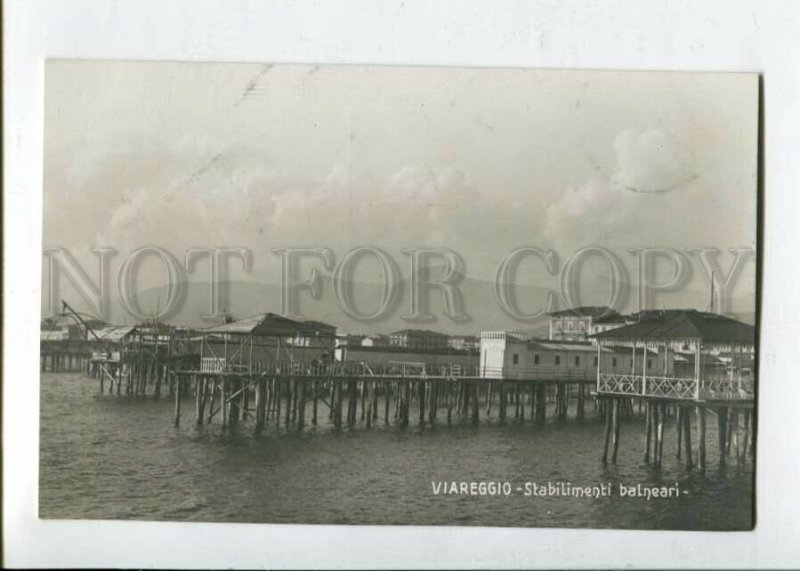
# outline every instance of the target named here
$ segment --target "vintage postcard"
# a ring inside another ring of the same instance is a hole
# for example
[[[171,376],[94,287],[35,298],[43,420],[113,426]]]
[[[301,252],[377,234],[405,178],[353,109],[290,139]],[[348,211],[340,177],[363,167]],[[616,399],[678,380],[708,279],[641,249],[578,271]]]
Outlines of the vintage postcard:
[[[301,524],[374,524],[699,530],[749,530],[754,526],[757,369],[758,78],[757,74],[51,60],[46,65],[42,300],[39,517],[63,519],[119,519]]]

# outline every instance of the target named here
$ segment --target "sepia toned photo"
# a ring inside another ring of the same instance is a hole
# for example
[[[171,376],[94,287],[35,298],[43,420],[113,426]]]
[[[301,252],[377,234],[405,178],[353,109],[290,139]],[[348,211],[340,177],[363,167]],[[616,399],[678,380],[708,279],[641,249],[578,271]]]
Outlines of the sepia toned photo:
[[[745,531],[755,526],[759,75],[739,73],[49,60],[45,70],[39,485],[39,518],[301,524],[414,525]]]

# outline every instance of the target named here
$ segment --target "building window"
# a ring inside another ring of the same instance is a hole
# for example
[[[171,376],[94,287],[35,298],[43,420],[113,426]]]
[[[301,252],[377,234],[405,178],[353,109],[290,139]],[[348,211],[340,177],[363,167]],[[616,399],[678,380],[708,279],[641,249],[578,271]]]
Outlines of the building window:
[[[580,364],[580,358],[579,356],[575,356],[574,362],[575,360],[575,366],[579,366]]]
[[[555,357],[555,365],[560,365],[560,357],[561,356],[557,355]]]
[[[567,322],[567,329],[568,331],[572,331],[573,329],[573,324],[570,320],[570,322]]]
[[[648,369],[652,368],[652,361],[653,360],[649,359],[647,361],[647,367]]]
[[[540,358],[539,354],[535,354],[534,357],[534,364],[537,365],[539,364],[540,360]]]
[[[613,358],[612,359],[612,367],[616,368],[617,366],[617,358],[615,357]]]
[[[598,365],[598,357],[595,356],[593,359],[593,363],[596,368]]]
[[[515,365],[519,364],[519,355],[517,354],[513,354],[513,364]]]

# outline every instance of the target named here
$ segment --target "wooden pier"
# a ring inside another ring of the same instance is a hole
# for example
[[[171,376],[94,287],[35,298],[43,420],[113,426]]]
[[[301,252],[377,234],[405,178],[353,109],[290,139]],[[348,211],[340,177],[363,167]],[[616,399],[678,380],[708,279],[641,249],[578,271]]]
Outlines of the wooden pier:
[[[270,419],[278,426],[301,430],[309,424],[317,425],[320,414],[327,414],[334,427],[353,427],[360,423],[369,428],[378,423],[406,426],[412,423],[419,425],[449,424],[459,417],[478,425],[481,415],[496,418],[499,423],[546,419],[549,405],[553,405],[552,415],[566,419],[570,400],[576,402],[576,418],[584,417],[593,375],[582,376],[545,374],[536,378],[505,380],[479,376],[477,371],[432,375],[401,370],[395,365],[377,371],[363,364],[334,364],[307,366],[292,361],[278,362],[255,362],[249,371],[180,370],[175,373],[180,386],[188,388],[195,397],[195,422],[199,425],[218,419],[224,428],[244,420],[253,420],[255,432],[260,432]],[[174,422],[179,425],[181,418],[181,404],[176,392]],[[305,418],[310,408],[311,418]]]
[[[552,362],[563,366],[542,366],[537,356],[530,366],[519,363],[515,353],[511,366],[489,367],[395,361],[377,363],[333,361],[335,340],[332,327],[318,322],[294,321],[270,313],[195,331],[181,330],[155,324],[108,328],[92,333],[95,342],[74,345],[71,359],[42,352],[42,370],[84,370],[99,381],[101,394],[160,397],[164,391],[174,399],[174,425],[181,424],[187,399],[192,398],[192,421],[199,426],[216,423],[224,430],[242,424],[260,434],[268,424],[286,431],[301,431],[326,421],[336,429],[372,428],[379,425],[428,426],[491,421],[497,424],[545,421],[547,417],[583,419],[589,407],[605,420],[602,462],[617,463],[620,444],[620,424],[638,413],[644,418],[643,460],[658,468],[662,465],[668,425],[675,428],[675,456],[689,468],[706,469],[707,423],[716,419],[721,463],[742,463],[754,455],[755,407],[754,328],[719,316],[691,311],[666,311],[644,321],[595,334],[597,356],[592,367],[576,355],[568,367],[556,357]],[[534,355],[545,347],[533,345]],[[664,368],[655,371],[650,362]]]
[[[40,344],[40,372],[87,372],[92,355],[92,348],[89,342],[82,340],[43,340]]]

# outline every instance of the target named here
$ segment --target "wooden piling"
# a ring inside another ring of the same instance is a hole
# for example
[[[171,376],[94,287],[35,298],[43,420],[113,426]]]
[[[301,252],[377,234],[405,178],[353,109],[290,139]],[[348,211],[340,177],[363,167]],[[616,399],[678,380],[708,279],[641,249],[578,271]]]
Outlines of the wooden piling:
[[[740,462],[745,462],[748,451],[750,446],[751,440],[751,432],[750,411],[746,410],[744,412],[744,430],[743,439]]]
[[[410,386],[409,382],[404,380],[402,384],[400,399],[400,418],[401,426],[405,427],[408,426],[409,421],[408,414],[409,408]]]
[[[428,404],[428,421],[430,425],[433,425],[435,420],[436,415],[437,399],[437,393],[439,385],[437,381],[429,381],[429,392],[427,400]]]
[[[338,378],[333,380],[333,401],[332,405],[334,412],[334,425],[336,429],[341,428],[342,422],[342,405],[341,401],[342,395],[342,380]]]
[[[547,386],[545,383],[541,383],[538,387],[537,394],[537,405],[539,409],[539,413],[538,416],[539,420],[544,421],[546,420],[547,412]]]
[[[499,392],[499,412],[498,414],[501,425],[506,422],[507,412],[507,397],[505,388],[505,384],[502,380],[498,382]]]
[[[737,463],[741,463],[741,460],[739,452],[739,412],[737,407],[731,407],[731,420],[730,425],[731,441],[731,445],[733,456]]]
[[[391,394],[390,388],[392,383],[389,381],[383,383],[384,397],[384,424],[388,425],[389,423],[390,404]]]
[[[228,382],[226,378],[220,378],[220,396],[221,418],[222,429],[224,432],[227,428],[228,422]]]
[[[448,382],[446,389],[447,412],[447,416],[446,420],[448,425],[450,425],[452,420],[453,398],[452,392],[453,388],[452,384]]]
[[[658,415],[657,438],[657,444],[658,448],[657,453],[657,464],[660,468],[663,458],[664,434],[664,426],[666,414],[666,403],[659,403],[658,406],[659,410]]]
[[[425,426],[425,382],[421,380],[417,382],[417,387],[419,411],[419,426]]]
[[[365,420],[366,412],[366,402],[367,398],[366,392],[365,381],[357,381],[359,388],[361,412],[360,420],[363,422]]]
[[[265,421],[265,413],[266,397],[265,393],[266,389],[266,380],[262,377],[257,382],[255,388],[255,433],[260,434],[263,429]]]
[[[536,416],[536,412],[535,383],[529,381],[528,386],[529,394],[530,416],[531,420],[535,420]]]
[[[604,444],[602,460],[603,464],[607,464],[608,456],[608,450],[610,441],[612,425],[611,412],[611,407],[607,406],[608,404],[607,400],[604,401],[605,409],[605,416],[604,439]]]
[[[698,404],[696,408],[697,429],[698,435],[698,453],[697,458],[698,466],[701,471],[705,471],[706,461],[706,414],[705,407]]]
[[[193,383],[195,387],[195,401],[196,423],[199,426],[203,424],[203,393],[205,381],[203,379],[193,375]]]
[[[619,421],[619,417],[620,399],[618,398],[613,399],[612,412],[612,430],[613,436],[612,463],[616,464],[619,445],[620,434]]]
[[[727,432],[727,418],[728,412],[727,407],[721,407],[723,406],[717,408],[718,431],[718,442],[720,458],[720,464],[723,465],[726,463]]]
[[[303,430],[305,423],[306,395],[307,388],[305,379],[297,379],[300,384],[299,391],[297,409],[297,430],[299,431]]]
[[[216,398],[217,386],[217,380],[214,378],[207,378],[206,382],[210,384],[210,400],[209,404],[208,413],[207,424],[210,424],[212,420],[214,412],[214,406]],[[179,392],[176,385],[175,389],[174,389],[177,394]],[[178,377],[176,374],[176,382]]]
[[[479,423],[479,413],[478,392],[478,388],[477,383],[473,382],[471,385],[471,389],[472,394],[471,396],[472,404],[471,421],[473,425],[477,426]]]
[[[648,463],[650,460],[650,453],[653,423],[652,404],[648,402],[645,406],[645,439],[644,462]]]
[[[558,411],[558,418],[565,419],[567,415],[568,405],[568,386],[566,382],[562,381],[563,382],[558,383],[558,399],[557,403]],[[617,408],[619,408],[619,404],[617,404]]]
[[[686,459],[686,465],[687,469],[692,468],[693,464],[691,437],[691,424],[689,408],[681,407],[681,413],[680,417],[683,424],[683,429],[684,447]]]
[[[175,394],[174,422],[175,427],[178,427],[180,423],[181,401],[181,393],[178,389]],[[179,389],[180,389],[181,382],[181,378],[179,377],[175,380]]]

